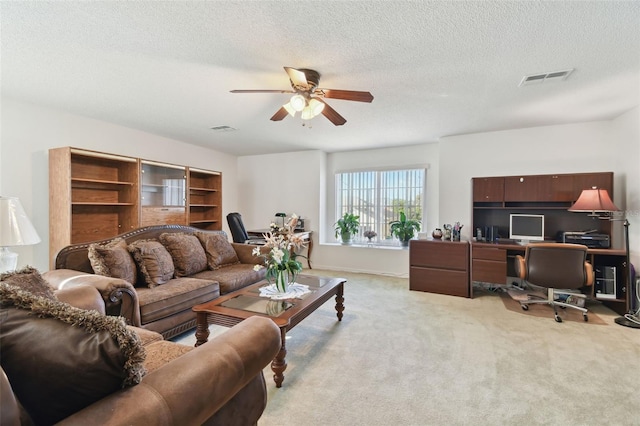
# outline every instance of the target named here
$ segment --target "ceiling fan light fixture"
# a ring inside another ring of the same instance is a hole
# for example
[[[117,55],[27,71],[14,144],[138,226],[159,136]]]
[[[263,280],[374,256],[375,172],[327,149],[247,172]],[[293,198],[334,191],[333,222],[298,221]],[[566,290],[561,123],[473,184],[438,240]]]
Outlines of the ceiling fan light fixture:
[[[317,116],[317,115],[321,114],[325,106],[326,105],[322,102],[314,98],[309,101],[309,103],[308,108],[312,111],[313,117]]]
[[[309,120],[313,118],[314,118],[314,116],[312,108],[309,105],[302,110],[301,117],[304,120]]]
[[[292,96],[290,100],[290,104],[292,108],[296,111],[301,111],[305,108],[306,104],[306,99],[301,95],[297,94],[293,96]]]
[[[293,107],[290,102],[288,103],[283,105],[283,108],[293,117],[295,117],[296,112],[297,112]]]

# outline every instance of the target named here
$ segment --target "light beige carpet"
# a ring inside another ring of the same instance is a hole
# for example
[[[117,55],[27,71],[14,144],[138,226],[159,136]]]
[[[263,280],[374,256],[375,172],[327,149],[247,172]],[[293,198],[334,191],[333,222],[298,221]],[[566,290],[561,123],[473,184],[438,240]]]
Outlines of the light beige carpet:
[[[552,317],[534,317],[507,310],[497,293],[470,299],[410,291],[407,279],[313,270],[314,274],[346,277],[344,315],[342,323],[336,321],[333,301],[329,301],[288,333],[287,369],[282,389],[275,388],[269,366],[264,371],[267,380],[268,404],[258,426],[322,425],[640,425],[640,331],[614,324],[615,313],[600,305],[588,307],[608,325],[598,326],[582,322],[556,323]],[[192,345],[195,340],[192,332],[179,340]],[[227,329],[212,326],[212,336]]]

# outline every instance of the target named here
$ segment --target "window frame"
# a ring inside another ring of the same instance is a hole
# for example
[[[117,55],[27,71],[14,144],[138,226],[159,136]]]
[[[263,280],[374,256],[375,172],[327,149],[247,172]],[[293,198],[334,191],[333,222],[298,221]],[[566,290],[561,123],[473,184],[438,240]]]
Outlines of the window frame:
[[[342,182],[345,174],[371,173],[375,174],[374,188],[368,188],[375,192],[373,230],[378,234],[373,240],[375,246],[397,246],[401,243],[395,238],[389,235],[383,235],[384,231],[388,231],[390,221],[399,219],[397,217],[389,218],[385,213],[389,208],[394,209],[393,204],[383,205],[380,200],[389,200],[389,196],[383,197],[382,193],[385,189],[382,185],[383,173],[394,172],[409,173],[418,171],[422,172],[421,187],[421,192],[414,197],[420,201],[414,208],[419,210],[421,229],[422,230],[427,220],[427,210],[426,206],[427,192],[427,179],[428,165],[421,164],[419,165],[405,165],[338,170],[334,172],[334,223],[346,212],[352,212],[344,208]],[[366,243],[367,239],[361,234],[365,231],[373,228],[368,224],[372,221],[366,221],[363,225],[362,216],[358,234],[354,237],[355,243]],[[398,186],[395,190],[410,190],[417,187],[415,183],[411,186]],[[366,191],[367,188],[360,188],[359,191]],[[410,212],[407,218],[413,218]],[[355,215],[361,212],[352,211]]]

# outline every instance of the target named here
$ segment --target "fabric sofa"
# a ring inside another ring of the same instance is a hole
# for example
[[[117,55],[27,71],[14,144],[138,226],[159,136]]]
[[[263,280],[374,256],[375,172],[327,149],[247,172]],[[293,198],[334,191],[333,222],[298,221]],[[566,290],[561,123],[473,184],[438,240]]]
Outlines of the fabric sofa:
[[[204,303],[231,292],[264,279],[266,270],[254,270],[254,266],[263,261],[261,257],[252,255],[254,245],[231,243],[223,231],[205,231],[191,227],[176,225],[159,225],[141,228],[104,240],[67,246],[58,252],[55,259],[55,270],[48,271],[43,274],[46,280],[59,290],[78,282],[94,286],[103,295],[108,315],[123,316],[130,325],[158,332],[165,338],[170,338],[195,327],[195,314],[191,311],[194,305]]]
[[[195,348],[163,340],[159,333],[126,325],[122,318],[106,316],[103,298],[93,286],[79,285],[49,295],[16,286],[13,277],[6,274],[0,277],[0,349],[2,366],[0,373],[0,424],[123,425],[151,424],[156,425],[255,425],[266,405],[266,387],[262,370],[274,358],[281,345],[279,328],[270,320],[260,317],[249,318],[203,345]],[[124,376],[122,369],[135,372],[133,380],[122,386],[118,383]],[[18,278],[38,281],[39,274],[31,269]],[[135,348],[125,345],[124,341],[131,343]],[[104,328],[102,321],[111,324]]]

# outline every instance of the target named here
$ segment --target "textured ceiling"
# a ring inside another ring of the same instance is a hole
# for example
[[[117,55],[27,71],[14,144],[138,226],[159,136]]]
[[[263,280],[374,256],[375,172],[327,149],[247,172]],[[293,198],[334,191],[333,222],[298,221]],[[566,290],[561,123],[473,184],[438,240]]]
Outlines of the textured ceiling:
[[[481,1],[243,1],[176,2],[0,2],[1,60],[1,87],[3,96],[49,106],[233,154],[244,155],[315,149],[328,152],[431,142],[448,135],[615,118],[640,103],[640,2],[636,1]],[[348,120],[339,128],[321,116],[306,123],[289,116],[279,123],[268,120],[289,98],[284,94],[230,94],[231,89],[290,89],[284,66],[314,69],[321,73],[320,87],[369,91],[376,97],[371,104],[338,100],[326,101]],[[517,87],[524,75],[576,68],[567,80]],[[209,128],[224,125],[238,129],[230,132],[214,132]]]

